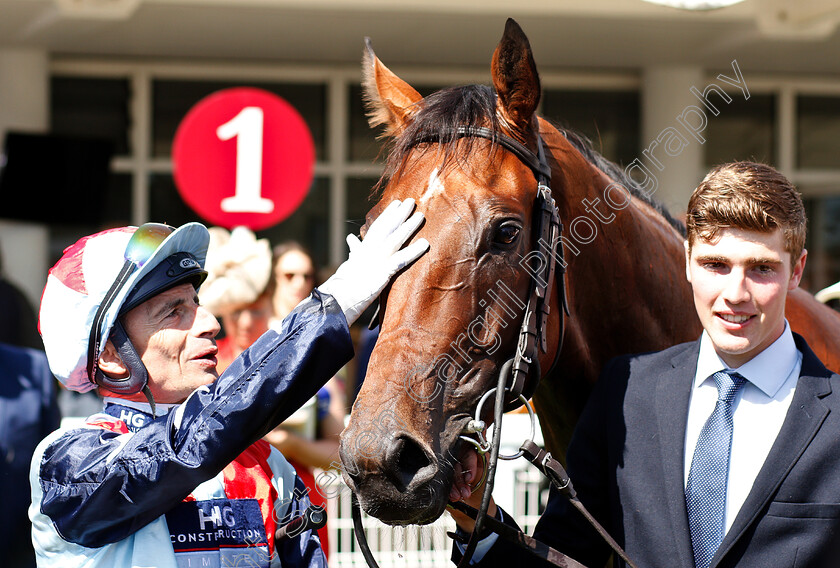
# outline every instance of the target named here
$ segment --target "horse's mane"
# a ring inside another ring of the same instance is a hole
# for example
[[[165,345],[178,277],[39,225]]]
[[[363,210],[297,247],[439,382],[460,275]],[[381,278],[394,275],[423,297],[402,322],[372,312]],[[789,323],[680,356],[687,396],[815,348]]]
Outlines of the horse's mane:
[[[684,223],[674,218],[666,208],[659,202],[652,199],[649,194],[643,191],[638,183],[621,167],[603,156],[593,148],[591,141],[585,136],[570,129],[555,126],[584,157],[588,161],[611,178],[629,190],[631,194],[651,206],[663,216],[681,235],[685,236],[686,230]]]
[[[442,154],[442,170],[465,161],[472,151],[476,138],[468,137],[460,138],[457,132],[458,127],[466,125],[479,125],[488,127],[494,132],[501,132],[499,120],[496,114],[496,95],[493,89],[484,85],[471,85],[467,86],[446,88],[426,96],[422,101],[413,121],[396,137],[390,150],[383,175],[377,187],[384,187],[386,181],[392,177],[399,177],[406,165],[407,158],[414,149],[432,143],[438,144]],[[467,146],[459,148],[467,151],[457,152],[455,142],[460,139]],[[493,144],[493,152],[497,145]],[[369,115],[374,111],[370,108]]]
[[[384,172],[377,185],[377,189],[384,187],[390,178],[399,176],[406,166],[408,158],[413,149],[435,142],[442,153],[441,170],[463,162],[472,154],[472,146],[478,139],[471,137],[460,138],[457,132],[458,127],[469,125],[489,127],[494,133],[501,133],[501,125],[496,112],[496,93],[491,87],[484,85],[469,85],[443,89],[427,96],[423,99],[414,119],[394,140],[388,155]],[[632,195],[648,204],[661,214],[679,233],[685,234],[685,226],[673,217],[663,205],[651,199],[623,169],[594,150],[590,141],[584,136],[570,129],[558,127],[560,131],[588,162],[628,189]],[[459,147],[457,152],[455,142],[459,140],[467,147]],[[493,143],[491,152],[495,152],[499,144]],[[368,113],[377,112],[371,104]]]

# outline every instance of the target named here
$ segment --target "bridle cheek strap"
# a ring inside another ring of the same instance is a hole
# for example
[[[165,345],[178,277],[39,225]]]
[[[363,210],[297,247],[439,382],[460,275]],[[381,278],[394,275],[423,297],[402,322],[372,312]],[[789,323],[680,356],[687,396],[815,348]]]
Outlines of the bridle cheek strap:
[[[493,488],[501,438],[500,431],[503,412],[520,406],[520,396],[526,399],[532,396],[541,378],[539,352],[548,352],[545,334],[550,308],[551,285],[557,277],[561,309],[559,314],[560,330],[552,368],[556,366],[562,346],[564,331],[564,316],[569,314],[565,291],[565,265],[560,237],[562,229],[559,212],[550,190],[550,168],[545,157],[544,142],[537,132],[537,154],[510,137],[483,127],[458,127],[457,136],[472,136],[486,138],[498,144],[515,155],[531,169],[537,181],[537,191],[534,208],[536,242],[525,260],[538,260],[539,268],[528,265],[528,271],[531,275],[528,298],[514,356],[503,365],[498,380],[494,418],[496,429],[491,446],[487,477],[474,528],[457,568],[468,566],[480,538]]]
[[[532,397],[542,376],[539,360],[539,352],[546,353],[548,349],[546,333],[550,311],[550,300],[553,282],[557,279],[560,298],[559,334],[554,359],[549,372],[556,366],[562,346],[564,331],[564,315],[569,314],[565,299],[565,271],[561,244],[559,239],[562,228],[558,211],[548,186],[540,182],[535,207],[537,244],[529,256],[540,263],[538,267],[532,267],[529,295],[513,359],[511,378],[507,383],[506,412],[518,406],[519,395],[523,395],[527,400]]]
[[[506,389],[505,412],[521,406],[520,395],[528,399],[532,397],[542,376],[539,360],[539,352],[546,353],[548,349],[546,332],[550,310],[550,301],[553,284],[556,278],[561,310],[559,317],[559,334],[554,358],[549,373],[556,367],[562,346],[565,329],[564,317],[569,315],[565,285],[565,261],[561,239],[562,229],[559,212],[550,189],[551,170],[545,156],[544,142],[538,134],[536,154],[520,142],[508,136],[485,127],[457,127],[456,133],[457,137],[478,137],[487,139],[512,153],[531,170],[538,182],[534,208],[534,230],[535,242],[532,250],[524,257],[527,263],[536,262],[537,266],[529,264],[528,271],[531,275],[528,298],[511,367],[510,377],[506,377]]]

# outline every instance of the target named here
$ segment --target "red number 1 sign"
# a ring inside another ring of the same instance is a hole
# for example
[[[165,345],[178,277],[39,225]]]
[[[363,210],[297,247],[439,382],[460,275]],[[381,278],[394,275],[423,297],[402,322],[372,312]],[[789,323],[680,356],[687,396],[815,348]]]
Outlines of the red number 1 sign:
[[[244,226],[257,230],[275,225],[293,213],[305,198],[313,179],[315,157],[312,136],[302,117],[289,103],[274,94],[254,88],[233,88],[217,92],[198,102],[187,114],[179,126],[175,136],[172,155],[175,183],[184,201],[200,216],[211,224],[227,227]]]

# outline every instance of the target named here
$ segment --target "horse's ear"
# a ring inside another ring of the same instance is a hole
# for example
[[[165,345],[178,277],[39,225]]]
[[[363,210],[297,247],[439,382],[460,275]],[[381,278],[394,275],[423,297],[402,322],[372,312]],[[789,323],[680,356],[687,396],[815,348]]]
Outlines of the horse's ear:
[[[422,96],[412,87],[389,70],[375,55],[369,38],[365,38],[366,49],[363,58],[363,89],[367,110],[369,124],[373,129],[381,125],[387,126],[384,135],[395,135],[402,131],[412,120],[418,109],[417,103],[422,100]]]
[[[540,81],[528,39],[521,28],[514,20],[509,18],[506,23],[504,34],[493,55],[491,67],[493,83],[499,98],[501,109],[506,119],[520,130],[526,131],[537,108],[540,98]]]

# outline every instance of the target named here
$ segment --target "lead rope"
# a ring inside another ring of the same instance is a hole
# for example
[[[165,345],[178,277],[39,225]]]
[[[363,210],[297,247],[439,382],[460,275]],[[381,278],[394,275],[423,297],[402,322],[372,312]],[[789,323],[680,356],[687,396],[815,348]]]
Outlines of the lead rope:
[[[585,518],[601,537],[624,562],[631,568],[637,568],[621,547],[600,524],[585,507],[578,498],[575,490],[570,479],[562,465],[547,452],[530,440],[526,440],[520,448],[522,455],[541,471],[552,483]]]

